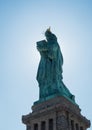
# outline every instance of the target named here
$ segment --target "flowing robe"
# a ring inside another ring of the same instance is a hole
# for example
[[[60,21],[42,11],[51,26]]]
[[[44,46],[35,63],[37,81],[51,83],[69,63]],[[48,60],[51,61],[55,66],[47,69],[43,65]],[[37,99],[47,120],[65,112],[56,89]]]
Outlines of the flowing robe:
[[[51,38],[46,41],[45,40],[38,42],[37,43],[37,48],[40,53],[41,57],[41,58],[38,69],[37,76],[37,80],[39,84],[40,92],[40,98],[44,98],[49,96],[52,95],[59,93],[63,95],[65,95],[71,98],[72,96],[70,92],[66,87],[62,81],[62,72],[63,58],[59,45],[57,41],[57,39],[55,35],[53,33]]]

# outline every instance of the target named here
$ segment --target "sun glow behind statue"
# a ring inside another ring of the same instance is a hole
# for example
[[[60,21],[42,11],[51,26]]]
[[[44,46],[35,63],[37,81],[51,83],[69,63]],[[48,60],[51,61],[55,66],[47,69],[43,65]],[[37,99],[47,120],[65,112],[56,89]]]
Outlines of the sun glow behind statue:
[[[30,109],[31,103],[38,99],[38,88],[36,78],[38,64],[40,60],[40,56],[36,49],[36,41],[40,40],[45,39],[44,35],[45,29],[51,26],[52,33],[55,33],[58,38],[58,42],[61,48],[63,55],[64,59],[63,72],[64,81],[71,91],[73,93],[76,95],[76,99],[81,106],[82,112],[86,115],[92,120],[92,109],[90,105],[89,99],[92,99],[92,93],[91,95],[92,89],[91,85],[92,83],[92,74],[91,70],[92,66],[92,62],[91,58],[92,52],[92,9],[92,0],[76,1],[70,0],[62,1],[54,1],[50,0],[42,1],[43,0],[37,1],[32,0],[30,1],[19,0],[13,1],[7,0],[9,1],[0,1],[1,25],[0,32],[1,30],[0,45],[0,49],[1,73],[0,71],[1,77],[0,76],[1,81],[0,94],[1,109],[0,113],[1,117],[1,122],[0,129],[3,130],[8,129],[6,130],[14,129],[12,130],[21,129],[25,129],[21,123],[20,118],[23,113],[27,113]],[[7,116],[7,121],[5,126],[5,120]]]

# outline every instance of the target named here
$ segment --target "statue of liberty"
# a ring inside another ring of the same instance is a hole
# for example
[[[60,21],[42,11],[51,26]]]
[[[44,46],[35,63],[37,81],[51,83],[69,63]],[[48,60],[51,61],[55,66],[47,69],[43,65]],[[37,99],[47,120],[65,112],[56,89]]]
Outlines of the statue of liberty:
[[[60,47],[57,41],[57,37],[50,31],[50,28],[46,30],[45,34],[46,40],[44,40],[37,42],[37,49],[39,52],[41,56],[41,57],[38,69],[37,76],[37,80],[39,84],[40,93],[39,97],[44,100],[49,97],[56,95],[60,95],[64,96],[73,101],[74,101],[74,97],[70,92],[66,86],[64,84],[62,80],[63,79],[62,75],[63,69],[62,71],[63,61],[63,57],[61,52]]]

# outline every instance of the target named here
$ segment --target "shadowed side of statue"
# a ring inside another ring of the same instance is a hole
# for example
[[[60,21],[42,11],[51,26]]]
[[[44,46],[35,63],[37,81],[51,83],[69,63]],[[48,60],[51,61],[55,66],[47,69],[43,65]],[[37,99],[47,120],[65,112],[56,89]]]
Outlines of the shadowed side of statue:
[[[73,101],[74,102],[75,102],[74,97],[70,92],[66,86],[64,84],[62,80],[63,79],[62,74],[63,58],[59,45],[57,41],[57,37],[50,31],[50,28],[46,30],[45,34],[46,40],[44,40],[37,42],[37,49],[39,52],[41,56],[41,57],[38,69],[37,76],[37,80],[39,84],[40,94],[39,98],[41,99],[39,100],[46,100],[46,98],[49,98],[53,96],[59,95],[64,96],[69,99]]]

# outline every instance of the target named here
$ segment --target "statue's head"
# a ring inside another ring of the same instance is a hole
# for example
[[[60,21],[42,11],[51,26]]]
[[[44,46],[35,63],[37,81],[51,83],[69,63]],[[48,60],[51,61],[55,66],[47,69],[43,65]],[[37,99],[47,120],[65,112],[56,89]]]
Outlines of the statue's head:
[[[46,30],[45,35],[48,42],[49,42],[53,40],[53,41],[57,41],[57,39],[55,35],[51,32],[50,27]]]

